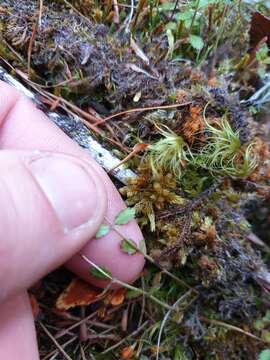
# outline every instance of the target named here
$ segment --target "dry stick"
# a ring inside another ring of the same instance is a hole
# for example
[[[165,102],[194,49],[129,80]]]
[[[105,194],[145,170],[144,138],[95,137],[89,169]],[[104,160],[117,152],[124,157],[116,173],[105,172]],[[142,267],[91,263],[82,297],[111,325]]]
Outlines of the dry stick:
[[[59,100],[68,107],[72,109],[71,110],[67,109],[62,106],[68,113],[73,115],[75,114],[70,111],[74,111],[75,113],[79,113],[80,117],[80,119],[85,126],[89,129],[101,136],[110,142],[118,147],[125,152],[127,152],[130,150],[117,141],[110,138],[104,135],[104,133],[93,124],[88,121],[92,122],[97,120],[98,119],[94,116],[80,109],[80,108],[61,97],[59,97],[44,90],[41,91],[39,88],[39,85],[25,77],[24,74],[17,70],[16,71],[22,78],[28,82],[31,87],[32,87],[43,96],[48,98],[48,99],[52,98],[56,100]]]
[[[98,121],[93,124],[95,126],[101,125],[106,122],[116,117],[126,114],[136,112],[148,111],[153,110],[164,109],[168,109],[186,106],[191,104],[193,102],[185,102],[187,103],[182,103],[167,105],[154,106],[150,107],[140,108],[131,109],[120,112],[109,116],[103,119]]]
[[[159,353],[161,338],[163,330],[168,319],[172,311],[173,310],[169,310],[164,317],[161,324],[158,336],[157,346],[156,359],[157,360],[159,359]],[[183,295],[172,305],[173,309],[175,309],[176,310],[179,304],[183,301],[190,295],[192,291],[190,290]]]
[[[116,25],[119,25],[120,21],[119,13],[119,9],[118,5],[117,0],[112,0],[113,4],[114,11],[113,20]]]
[[[269,343],[260,338],[256,336],[251,333],[244,330],[233,325],[220,321],[212,319],[205,318],[204,316],[199,316],[199,319],[204,322],[206,323],[215,325],[223,327],[233,331],[235,331],[261,342],[264,343],[268,344]]]
[[[121,345],[128,339],[134,336],[135,336],[139,333],[148,325],[149,321],[147,320],[137,329],[126,337],[124,338],[116,344],[115,344],[101,353],[101,354],[105,354],[115,349]]]
[[[38,27],[38,23],[36,22],[33,26],[32,30],[32,34],[30,39],[27,54],[27,69],[29,79],[31,75],[31,73],[30,75],[31,69],[31,60],[32,50],[34,42],[35,37],[37,32]]]
[[[52,357],[57,356],[59,354],[59,350],[57,349],[55,350],[54,350],[48,354],[43,357],[42,360],[46,360],[48,359],[52,360]],[[75,336],[66,342],[62,345],[62,348],[64,348],[68,345],[75,341],[78,337],[77,335]]]
[[[42,16],[43,8],[43,0],[39,0],[39,11],[38,24],[39,28],[41,25]]]
[[[136,291],[138,293],[142,295],[144,295],[150,299],[154,302],[167,309],[168,310],[172,309],[172,307],[166,303],[165,303],[154,296],[143,290],[139,288],[133,286],[113,277],[105,272],[104,270],[90,260],[88,257],[81,253],[80,255],[82,259],[90,265],[97,270],[106,278],[112,282],[130,290]]]
[[[220,185],[224,179],[225,178],[221,178],[214,184],[205,190],[200,193],[194,198],[190,201],[190,203],[184,206],[168,211],[168,210],[161,212],[158,216],[159,219],[163,219],[171,216],[178,215],[182,215],[198,206],[204,198],[211,195]]]
[[[76,13],[89,23],[91,23],[89,19],[85,16],[75,7],[69,2],[67,0],[63,0],[66,5],[67,5]]]
[[[172,212],[168,212],[161,217],[161,218],[165,218],[170,216],[173,215],[182,214],[182,215],[186,213],[186,216],[184,224],[183,229],[178,240],[177,239],[176,243],[169,246],[165,249],[164,249],[160,255],[160,258],[167,256],[172,253],[174,253],[178,250],[182,243],[188,236],[190,233],[190,229],[192,217],[192,210],[200,204],[205,197],[210,195],[212,192],[216,190],[223,180],[224,179],[219,179],[215,184],[211,186],[207,189],[202,192],[189,203],[188,205],[183,207],[179,209],[177,209]]]
[[[39,323],[39,324],[48,337],[49,337],[58,349],[63,355],[67,360],[72,360],[69,356],[61,346],[56,340],[53,336],[44,325],[40,322]]]
[[[159,257],[160,258],[167,256],[170,254],[175,253],[180,247],[183,241],[187,238],[190,233],[190,228],[192,217],[192,208],[190,207],[186,216],[184,225],[181,233],[179,238],[177,239],[176,243],[169,246],[162,251]]]
[[[63,331],[56,336],[56,338],[60,338],[65,335],[71,330],[81,325],[81,324],[86,322],[97,315],[97,311],[95,311],[95,312],[89,315],[85,318],[72,325],[68,328]]]
[[[86,355],[85,357],[85,353],[83,349],[82,345],[80,345],[80,351],[82,359],[83,360],[87,360]]]

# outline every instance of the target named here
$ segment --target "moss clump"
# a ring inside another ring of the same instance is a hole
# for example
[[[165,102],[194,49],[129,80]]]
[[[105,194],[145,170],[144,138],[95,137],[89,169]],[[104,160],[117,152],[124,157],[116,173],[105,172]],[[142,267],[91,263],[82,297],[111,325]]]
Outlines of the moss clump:
[[[155,230],[155,214],[156,210],[164,210],[168,204],[180,205],[184,203],[183,198],[175,192],[176,186],[176,178],[170,173],[164,173],[161,169],[153,175],[152,170],[152,166],[147,162],[138,168],[138,177],[129,180],[128,186],[121,188],[120,192],[127,197],[127,205],[135,205],[136,212],[139,215],[141,224],[144,225],[149,221],[152,232]]]

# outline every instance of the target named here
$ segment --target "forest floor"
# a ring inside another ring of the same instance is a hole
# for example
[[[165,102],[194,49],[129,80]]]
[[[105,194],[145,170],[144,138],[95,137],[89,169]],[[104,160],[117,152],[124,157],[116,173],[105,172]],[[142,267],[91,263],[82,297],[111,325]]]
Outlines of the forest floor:
[[[93,137],[137,174],[124,185],[115,181],[128,206],[134,209],[145,239],[147,249],[137,248],[131,240],[126,240],[121,249],[129,254],[142,252],[146,259],[145,269],[132,288],[128,286],[116,291],[108,289],[104,292],[82,282],[66,270],[60,269],[45,278],[31,290],[31,300],[36,318],[41,359],[84,359],[237,360],[270,360],[270,274],[267,269],[270,262],[270,173],[269,150],[270,131],[269,110],[270,91],[267,86],[270,38],[270,9],[267,1],[190,0],[186,1],[148,0],[129,1],[105,0],[74,0],[36,1],[2,0],[0,6],[0,64],[40,97],[48,108],[54,108],[62,114],[73,113],[80,117]],[[97,277],[110,273],[98,268]]]

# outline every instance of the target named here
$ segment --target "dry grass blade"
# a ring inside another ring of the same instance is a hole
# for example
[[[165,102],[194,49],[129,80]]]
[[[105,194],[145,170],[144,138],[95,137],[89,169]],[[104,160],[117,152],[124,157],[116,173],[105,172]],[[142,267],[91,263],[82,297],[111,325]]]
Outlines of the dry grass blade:
[[[209,324],[220,326],[228,329],[234,331],[238,332],[251,338],[260,342],[268,344],[267,343],[267,342],[260,338],[240,328],[230,324],[220,321],[212,319],[209,319],[203,316],[199,316],[200,320]]]
[[[69,360],[73,360],[72,359],[65,351],[62,347],[57,341],[54,337],[48,330],[40,321],[39,324],[40,326],[46,334],[52,341],[58,349],[61,352],[65,359]]]
[[[140,333],[149,323],[149,321],[145,321],[144,323],[133,332],[126,337],[124,338],[116,344],[108,348],[104,351],[103,350],[102,354],[106,354],[117,348],[130,338],[134,337]]]
[[[116,117],[131,113],[138,112],[148,111],[162,109],[170,109],[179,107],[183,107],[191,104],[191,102],[184,102],[186,103],[182,103],[167,105],[154,106],[150,107],[140,108],[131,109],[120,112],[116,114],[111,115],[103,119],[98,121],[93,124],[95,126],[101,125],[110,120]]]
[[[158,336],[157,347],[156,360],[159,360],[159,355],[161,339],[162,333],[166,323],[172,311],[173,310],[169,310],[164,317],[161,324]],[[176,310],[179,304],[187,298],[192,292],[192,290],[190,290],[187,292],[176,301],[172,306],[173,309]]]
[[[38,27],[38,23],[35,23],[33,26],[32,30],[32,34],[30,39],[27,54],[27,68],[28,76],[30,79],[31,73],[31,59],[33,46],[34,42]]]

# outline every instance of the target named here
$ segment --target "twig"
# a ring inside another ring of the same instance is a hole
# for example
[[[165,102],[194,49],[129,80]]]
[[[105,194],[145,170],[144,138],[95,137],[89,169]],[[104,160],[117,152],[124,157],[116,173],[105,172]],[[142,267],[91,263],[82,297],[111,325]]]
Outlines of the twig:
[[[74,6],[69,2],[67,0],[63,0],[66,5],[67,5],[76,13],[89,23],[91,23],[89,19],[85,16]]]
[[[43,357],[42,360],[46,360],[48,359],[52,360],[52,359],[53,356],[57,356],[59,354],[59,350],[57,349],[53,351]],[[62,345],[62,348],[64,348],[68,345],[75,341],[78,337],[77,335],[73,337],[66,342]]]
[[[114,11],[113,20],[115,24],[119,25],[120,21],[119,13],[119,9],[118,5],[117,0],[113,0],[113,5]]]
[[[111,229],[118,233],[126,242],[138,252],[144,256],[144,258],[154,265],[158,267],[162,272],[171,278],[179,284],[193,290],[197,295],[198,293],[198,291],[197,290],[193,288],[184,281],[179,278],[178,277],[171,273],[160,264],[156,261],[149,255],[144,252],[143,251],[143,250],[138,247],[135,248],[133,243],[127,239],[125,237],[110,221],[106,216],[105,219],[111,227]]]
[[[138,328],[133,332],[126,337],[124,338],[116,344],[108,348],[100,354],[105,354],[110,352],[111,351],[115,349],[121,345],[128,339],[137,335],[138,334],[148,325],[149,321],[147,320]]]
[[[37,32],[38,24],[39,23],[36,23],[33,25],[31,39],[30,37],[29,44],[27,54],[27,69],[29,80],[31,76],[31,62],[32,50],[34,42],[35,37]]]
[[[62,347],[57,341],[54,337],[48,330],[40,321],[39,324],[48,337],[49,337],[58,349],[63,355],[67,360],[72,360]]]
[[[175,253],[181,246],[183,242],[188,236],[190,233],[190,228],[192,217],[192,211],[191,207],[190,207],[186,216],[184,224],[180,236],[175,243],[169,246],[162,251],[159,257],[159,259],[167,256],[170,254]]]
[[[130,290],[136,291],[139,295],[144,295],[150,299],[154,302],[167,309],[167,310],[172,309],[172,307],[166,303],[160,300],[151,294],[141,289],[126,283],[118,279],[113,277],[107,273],[101,268],[90,260],[88,257],[83,254],[80,254],[81,258],[90,265],[97,270],[103,275],[105,279],[111,280],[111,282],[119,285]]]
[[[183,215],[188,212],[192,210],[200,204],[204,198],[211,195],[220,185],[224,179],[222,178],[221,178],[214,184],[199,194],[193,199],[192,199],[190,203],[186,205],[179,208],[174,209],[165,211],[160,213],[157,217],[160,219],[168,218],[168,217],[176,215]]]
[[[131,0],[131,8],[128,19],[125,30],[126,33],[130,32],[129,31],[130,24],[132,20],[134,12],[134,0]]]
[[[97,311],[93,313],[92,313],[85,318],[72,325],[68,328],[58,333],[55,337],[56,339],[59,338],[60,338],[65,335],[71,330],[79,326],[83,323],[85,323],[92,318],[93,318],[97,315]]]
[[[170,23],[173,19],[173,17],[177,8],[179,1],[180,0],[176,0],[175,2],[175,6],[174,7],[171,15],[169,21]]]
[[[164,317],[160,326],[160,328],[158,336],[157,345],[156,360],[159,360],[159,353],[161,338],[163,330],[168,319],[172,311],[172,310],[176,310],[179,304],[183,301],[190,295],[192,291],[190,290],[187,292],[176,301],[172,306],[173,309],[168,311]]]
[[[169,246],[163,250],[159,257],[160,258],[167,256],[170,254],[175,253],[181,246],[183,242],[188,236],[190,233],[190,228],[192,217],[192,213],[193,209],[199,205],[206,196],[208,196],[217,189],[217,188],[223,180],[222,178],[222,180],[218,180],[215,184],[211,186],[207,189],[202,192],[196,197],[187,205],[181,208],[176,209],[173,211],[164,213],[162,218],[165,218],[173,215],[186,214],[184,221],[184,225],[181,232],[180,236],[176,242],[170,246]]]
[[[260,338],[254,335],[253,334],[242,329],[233,325],[220,321],[212,319],[209,319],[203,316],[199,316],[199,319],[202,321],[206,323],[215,325],[223,327],[228,329],[234,331],[238,332],[256,340],[263,343],[267,343],[267,342]]]
[[[180,107],[183,107],[191,104],[193,102],[184,102],[186,103],[181,103],[168,105],[152,106],[153,107],[138,108],[126,110],[109,116],[103,119],[98,121],[93,124],[95,126],[101,125],[106,122],[116,117],[122,116],[122,115],[135,112],[149,111],[153,110],[164,109],[168,109]]]
[[[39,29],[41,26],[42,17],[43,7],[43,0],[39,0],[39,12],[38,25]]]

